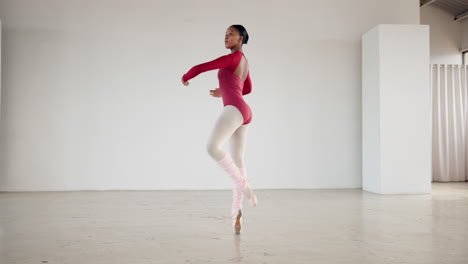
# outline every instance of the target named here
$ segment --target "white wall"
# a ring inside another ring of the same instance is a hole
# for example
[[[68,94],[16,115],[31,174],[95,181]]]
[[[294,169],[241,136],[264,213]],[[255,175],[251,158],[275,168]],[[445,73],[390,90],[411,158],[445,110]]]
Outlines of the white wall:
[[[420,18],[422,24],[430,26],[430,40],[431,62],[433,64],[462,64],[461,42],[462,40],[462,30],[461,23],[454,21],[454,16],[442,9],[431,5],[428,5],[421,8],[421,13]]]
[[[0,191],[142,189],[231,189],[231,181],[209,157],[205,149],[206,141],[222,106],[221,100],[210,98],[208,90],[217,87],[216,71],[204,74],[191,81],[190,87],[180,85],[180,77],[192,66],[228,53],[223,44],[224,31],[232,23],[243,23],[252,37],[244,50],[250,63],[254,89],[246,98],[254,113],[249,135],[246,160],[253,186],[257,188],[355,188],[361,185],[361,35],[377,24],[419,24],[419,1],[364,0],[357,3],[349,0],[239,1],[235,3],[215,0],[196,1],[56,0],[1,0],[0,12],[4,25],[4,75],[2,105]]]

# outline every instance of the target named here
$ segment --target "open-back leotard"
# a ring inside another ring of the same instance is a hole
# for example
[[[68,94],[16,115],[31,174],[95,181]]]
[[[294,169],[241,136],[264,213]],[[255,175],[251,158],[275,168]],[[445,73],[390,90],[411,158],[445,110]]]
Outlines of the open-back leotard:
[[[252,85],[250,77],[250,72],[248,72],[245,81],[234,73],[242,60],[243,54],[240,50],[235,52],[221,57],[212,61],[197,65],[191,68],[182,78],[184,82],[185,82],[195,77],[201,73],[212,70],[219,69],[218,74],[219,84],[224,106],[231,105],[237,108],[242,114],[244,121],[243,125],[249,124],[252,119],[252,113],[250,108],[244,100],[242,96],[251,93]]]

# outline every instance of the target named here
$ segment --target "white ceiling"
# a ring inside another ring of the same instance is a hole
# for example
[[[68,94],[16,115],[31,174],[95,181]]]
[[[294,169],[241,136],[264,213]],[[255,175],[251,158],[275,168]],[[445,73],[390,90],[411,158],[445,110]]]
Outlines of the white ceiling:
[[[431,5],[439,7],[445,10],[453,15],[455,20],[459,20],[463,19],[466,14],[468,18],[468,0],[420,0],[420,6]]]

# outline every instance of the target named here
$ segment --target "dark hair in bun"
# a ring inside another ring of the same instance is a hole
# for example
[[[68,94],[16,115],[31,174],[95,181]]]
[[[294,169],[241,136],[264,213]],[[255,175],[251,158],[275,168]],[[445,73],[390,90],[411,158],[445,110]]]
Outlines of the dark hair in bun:
[[[248,35],[247,31],[244,26],[240,25],[233,25],[230,27],[232,27],[236,28],[241,36],[243,36],[243,44],[247,44],[249,39],[249,35]]]

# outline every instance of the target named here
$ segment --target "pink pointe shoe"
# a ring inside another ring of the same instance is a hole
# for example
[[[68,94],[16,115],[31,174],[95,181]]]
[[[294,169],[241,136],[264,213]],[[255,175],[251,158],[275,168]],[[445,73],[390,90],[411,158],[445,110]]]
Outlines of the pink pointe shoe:
[[[234,218],[232,218],[233,220],[233,224],[236,236],[237,235],[239,235],[241,230],[242,220],[242,211],[240,208]]]

